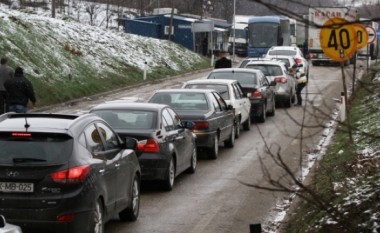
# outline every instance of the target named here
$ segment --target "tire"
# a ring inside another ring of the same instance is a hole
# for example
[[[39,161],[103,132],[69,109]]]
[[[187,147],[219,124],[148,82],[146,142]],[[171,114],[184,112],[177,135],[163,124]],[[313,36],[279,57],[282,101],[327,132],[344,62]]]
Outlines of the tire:
[[[286,108],[290,108],[292,105],[292,94],[290,94],[290,96],[284,101],[284,105]]]
[[[229,148],[233,148],[235,143],[235,126],[233,123],[232,127],[233,127],[231,131],[231,134],[228,139],[224,141],[224,146]]]
[[[140,185],[139,178],[135,175],[132,185],[132,187],[129,199],[129,206],[127,206],[124,210],[119,213],[119,217],[121,221],[136,221],[139,215],[140,203]]]
[[[188,173],[193,174],[195,173],[197,164],[197,149],[194,145],[193,151],[191,156],[190,165],[190,166],[187,171]]]
[[[240,121],[240,116],[236,123],[235,128],[235,138],[239,138],[240,136],[240,126],[241,128]]]
[[[208,157],[211,159],[217,159],[219,150],[219,141],[218,136],[219,135],[215,134],[214,139],[214,143],[212,147],[210,149],[210,153]]]
[[[104,233],[104,211],[102,201],[99,199],[98,199],[95,204],[93,211],[91,226],[90,233]]]
[[[173,189],[175,176],[175,166],[173,157],[171,157],[169,164],[168,170],[167,173],[166,178],[163,182],[163,189],[167,191],[169,191]]]
[[[257,121],[261,123],[264,123],[266,120],[266,106],[265,102],[262,106],[262,113],[258,118],[257,116]]]
[[[275,101],[273,97],[272,102],[272,106],[271,110],[268,114],[268,116],[275,116],[275,107],[276,109],[275,105]]]
[[[251,117],[249,113],[247,120],[243,123],[243,129],[247,131],[249,131],[251,126]]]

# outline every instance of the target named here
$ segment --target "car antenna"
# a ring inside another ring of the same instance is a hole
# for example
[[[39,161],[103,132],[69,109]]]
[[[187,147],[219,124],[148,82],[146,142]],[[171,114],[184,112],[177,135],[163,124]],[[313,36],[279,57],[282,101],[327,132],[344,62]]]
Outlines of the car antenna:
[[[28,123],[26,115],[25,116],[25,125],[24,126],[26,130],[27,131],[30,126]]]

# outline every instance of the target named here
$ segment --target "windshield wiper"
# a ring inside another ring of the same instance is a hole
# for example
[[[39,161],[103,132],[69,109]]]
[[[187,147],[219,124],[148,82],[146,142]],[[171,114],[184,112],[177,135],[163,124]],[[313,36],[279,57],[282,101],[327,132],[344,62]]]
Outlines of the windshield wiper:
[[[20,163],[35,162],[45,162],[48,160],[36,158],[13,158],[13,162],[16,163]]]

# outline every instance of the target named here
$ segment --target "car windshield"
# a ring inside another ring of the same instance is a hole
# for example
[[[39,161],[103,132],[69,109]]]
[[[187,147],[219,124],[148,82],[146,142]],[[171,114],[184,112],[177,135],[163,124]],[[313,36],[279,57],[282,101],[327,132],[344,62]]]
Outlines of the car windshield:
[[[227,85],[219,84],[209,84],[203,83],[201,84],[189,84],[185,86],[185,88],[190,89],[212,89],[218,91],[223,98],[223,99],[227,100],[231,99],[230,98],[228,90],[228,86]]]
[[[281,67],[277,65],[261,64],[249,64],[245,67],[247,68],[251,68],[261,70],[264,74],[266,76],[279,76],[283,75],[283,73]]]
[[[274,59],[282,62],[288,67],[290,67],[290,62],[288,58],[276,58]]]
[[[297,55],[297,52],[293,50],[270,50],[269,53],[269,55],[278,55],[293,56]]]
[[[257,75],[254,73],[232,72],[225,73],[221,72],[213,72],[215,73],[211,73],[208,77],[208,79],[229,79],[236,80],[242,85],[256,85],[257,83]]]
[[[50,164],[59,164],[68,160],[70,155],[72,154],[73,140],[69,135],[52,133],[30,133],[8,132],[0,132],[0,164],[28,163],[39,164],[37,163]]]
[[[91,112],[96,114],[102,118],[106,121],[115,129],[155,129],[157,125],[157,112],[153,111],[143,110],[135,110],[131,109],[115,110],[96,110]]]
[[[204,93],[179,93],[175,92],[167,93],[163,92],[165,93],[156,93],[149,101],[149,102],[154,103],[161,103],[160,101],[165,98],[165,99],[169,100],[170,98],[170,103],[169,101],[165,103],[171,107],[176,110],[207,110],[209,109],[208,104],[206,97]]]

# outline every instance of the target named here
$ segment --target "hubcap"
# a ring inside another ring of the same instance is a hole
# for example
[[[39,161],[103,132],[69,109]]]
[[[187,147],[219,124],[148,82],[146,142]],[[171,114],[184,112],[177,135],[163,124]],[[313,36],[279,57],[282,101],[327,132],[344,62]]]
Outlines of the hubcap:
[[[138,212],[139,206],[139,185],[137,180],[134,180],[132,195],[132,202],[133,210],[135,214]]]

